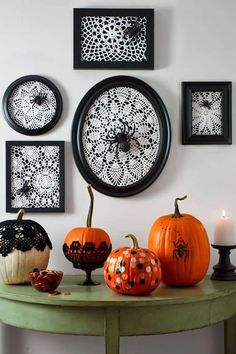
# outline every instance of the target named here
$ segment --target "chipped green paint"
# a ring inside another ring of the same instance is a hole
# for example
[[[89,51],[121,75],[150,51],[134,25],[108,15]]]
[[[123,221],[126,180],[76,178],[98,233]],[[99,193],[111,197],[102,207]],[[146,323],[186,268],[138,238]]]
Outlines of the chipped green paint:
[[[144,335],[179,332],[207,326],[223,321],[225,325],[225,354],[236,354],[236,301],[236,282],[222,282],[212,281],[208,276],[196,286],[185,288],[172,288],[162,285],[150,295],[141,297],[133,296],[122,296],[111,291],[104,283],[102,276],[93,277],[103,283],[99,286],[95,287],[77,285],[80,277],[76,276],[65,276],[58,290],[71,292],[71,296],[60,296],[50,297],[45,293],[36,292],[31,286],[21,285],[10,285],[0,284],[0,320],[4,323],[22,328],[32,329],[47,332],[67,334],[106,336],[106,354],[119,354],[119,336]],[[133,323],[139,323],[139,326],[133,326]]]

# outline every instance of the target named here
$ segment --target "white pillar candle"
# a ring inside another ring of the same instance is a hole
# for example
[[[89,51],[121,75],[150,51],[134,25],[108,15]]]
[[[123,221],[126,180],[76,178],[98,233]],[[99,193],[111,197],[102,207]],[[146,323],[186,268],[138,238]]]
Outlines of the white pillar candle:
[[[214,244],[217,245],[235,245],[235,239],[234,224],[233,220],[229,217],[226,216],[225,210],[222,210],[222,217],[217,220],[215,228],[214,240]]]

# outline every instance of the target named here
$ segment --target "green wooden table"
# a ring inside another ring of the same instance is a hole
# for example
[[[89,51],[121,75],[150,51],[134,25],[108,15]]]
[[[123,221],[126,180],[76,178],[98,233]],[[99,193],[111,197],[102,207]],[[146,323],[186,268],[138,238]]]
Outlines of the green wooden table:
[[[82,335],[105,336],[106,347],[105,354],[119,354],[119,337],[170,333],[184,331],[212,325],[224,320],[225,336],[225,354],[236,354],[236,282],[223,282],[211,281],[208,277],[196,286],[187,288],[170,288],[162,285],[150,295],[141,297],[122,296],[114,293],[104,284],[101,276],[93,277],[103,283],[99,286],[91,287],[75,285],[81,277],[75,276],[65,276],[58,290],[71,292],[70,296],[61,296],[49,297],[47,293],[41,293],[26,285],[8,285],[0,284],[0,319],[3,323],[22,328],[46,332]]]

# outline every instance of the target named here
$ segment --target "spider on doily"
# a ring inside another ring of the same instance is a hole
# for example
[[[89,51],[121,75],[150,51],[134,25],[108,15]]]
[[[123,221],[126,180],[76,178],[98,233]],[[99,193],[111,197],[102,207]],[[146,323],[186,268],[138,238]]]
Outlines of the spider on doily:
[[[128,152],[131,148],[130,144],[132,140],[136,142],[139,147],[140,145],[139,141],[135,138],[134,139],[135,129],[135,124],[131,127],[127,122],[123,122],[120,118],[119,120],[122,125],[121,127],[113,128],[110,129],[107,134],[106,139],[102,138],[102,140],[109,142],[109,146],[108,150],[109,152],[113,152],[115,148],[115,155],[117,159],[118,157],[118,152],[120,151],[124,152]],[[114,144],[116,144],[114,149]]]
[[[143,21],[139,22],[137,19],[135,22],[133,20],[130,24],[124,31],[123,36],[123,38],[129,41],[130,42],[139,40],[138,39],[140,34],[143,33],[144,27]]]
[[[42,92],[39,92],[39,93],[31,95],[30,98],[30,103],[34,106],[36,104],[40,106],[40,105],[46,101],[47,101],[47,94]]]

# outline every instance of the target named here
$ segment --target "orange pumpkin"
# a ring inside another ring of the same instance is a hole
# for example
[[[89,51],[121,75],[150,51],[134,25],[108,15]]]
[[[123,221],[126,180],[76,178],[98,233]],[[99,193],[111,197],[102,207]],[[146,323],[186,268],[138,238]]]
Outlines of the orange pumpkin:
[[[163,282],[171,286],[188,286],[196,284],[203,279],[209,267],[210,255],[210,248],[207,233],[202,223],[192,215],[186,214],[180,214],[177,201],[185,199],[187,196],[175,199],[175,210],[174,214],[163,216],[157,219],[152,226],[149,235],[148,247],[157,255],[160,260],[162,267],[162,278]]]
[[[81,284],[86,285],[96,285],[97,283],[92,281],[91,277],[91,273],[94,269],[102,267],[109,254],[111,251],[111,243],[109,235],[103,230],[99,228],[95,228],[91,227],[94,202],[94,198],[90,184],[87,188],[90,196],[90,206],[87,219],[87,223],[86,227],[77,227],[72,229],[67,235],[65,239],[63,247],[63,251],[67,259],[73,263],[74,268],[79,268],[85,271],[87,276],[86,280]]]
[[[133,247],[124,247],[113,250],[104,265],[104,277],[107,284],[112,290],[120,294],[133,295],[144,295],[148,294],[157,288],[161,279],[161,270],[160,263],[154,253],[147,249],[139,247],[136,237],[134,235],[130,234],[125,237],[130,237],[133,242]]]

